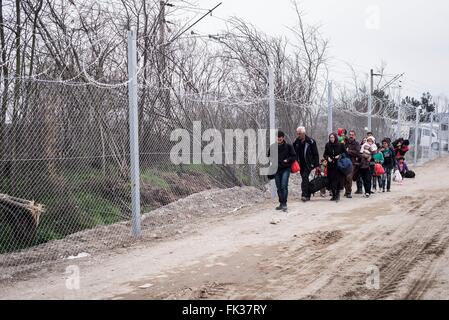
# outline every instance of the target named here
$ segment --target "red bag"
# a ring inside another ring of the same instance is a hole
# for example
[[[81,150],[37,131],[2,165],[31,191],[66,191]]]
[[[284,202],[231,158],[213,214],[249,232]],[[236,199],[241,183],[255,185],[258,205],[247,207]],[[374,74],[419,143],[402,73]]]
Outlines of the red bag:
[[[296,160],[292,163],[291,168],[291,173],[298,173],[300,170],[300,166],[297,160]]]
[[[385,174],[385,170],[384,169],[380,163],[376,163],[374,169],[374,175],[377,176],[383,176],[381,175]]]

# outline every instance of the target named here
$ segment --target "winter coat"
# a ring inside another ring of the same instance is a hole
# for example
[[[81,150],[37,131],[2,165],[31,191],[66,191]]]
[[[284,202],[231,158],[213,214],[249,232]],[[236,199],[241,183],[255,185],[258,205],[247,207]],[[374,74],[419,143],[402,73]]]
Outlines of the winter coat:
[[[408,171],[409,171],[408,167],[405,161],[404,161],[402,165],[402,167],[398,161],[397,168],[401,174],[403,174],[407,172]]]
[[[290,168],[292,164],[296,159],[296,154],[294,149],[292,145],[287,143],[288,142],[283,142],[285,143],[279,144],[273,144],[269,149],[273,148],[277,145],[278,151],[278,171],[283,169]],[[270,157],[270,150],[268,152],[268,157]],[[285,163],[284,160],[288,160]]]
[[[397,159],[399,159],[401,157],[405,157],[405,154],[409,151],[409,147],[406,145],[401,145],[403,146],[398,146],[393,150],[395,150],[396,158]]]
[[[336,167],[338,159],[340,158],[342,154],[346,153],[346,150],[344,145],[340,143],[332,143],[328,142],[325,146],[325,150],[323,156],[328,162],[328,167]]]
[[[348,144],[345,146],[348,154],[353,163],[353,165],[360,165],[361,160],[360,151],[360,144],[355,140],[353,141],[349,140]]]
[[[306,170],[310,171],[320,166],[320,162],[319,155],[317,147],[315,140],[311,138],[306,135],[305,137],[304,144],[302,142],[298,137],[293,144],[297,158],[297,159],[300,164],[301,170]]]
[[[382,151],[384,158],[383,167],[388,169],[392,169],[394,168],[396,164],[395,153],[393,148],[389,147]]]
[[[375,144],[369,145],[368,143],[364,143],[361,148],[360,150],[361,158],[360,168],[362,169],[366,169],[370,167],[370,161],[371,163],[373,153],[377,150],[377,148]]]
[[[338,128],[337,134],[338,136],[338,141],[339,143],[343,143],[343,141],[344,141],[346,137],[343,133],[343,128]]]
[[[383,164],[384,162],[384,157],[382,152],[378,152],[373,155],[373,160],[376,164],[377,163]]]

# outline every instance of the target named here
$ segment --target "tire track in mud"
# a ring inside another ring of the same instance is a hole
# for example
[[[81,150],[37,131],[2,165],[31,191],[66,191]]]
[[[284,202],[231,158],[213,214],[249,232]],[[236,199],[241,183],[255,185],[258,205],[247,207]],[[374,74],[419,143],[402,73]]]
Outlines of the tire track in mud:
[[[431,287],[433,280],[433,265],[439,257],[445,253],[449,246],[449,217],[446,212],[446,208],[449,203],[449,196],[444,192],[437,192],[429,197],[421,196],[408,203],[409,207],[407,209],[407,203],[401,202],[407,214],[413,213],[420,215],[418,222],[404,234],[402,238],[409,239],[400,242],[380,257],[375,265],[379,268],[381,277],[380,280],[381,287],[378,291],[370,290],[363,286],[366,279],[366,275],[360,276],[354,285],[355,289],[344,293],[341,297],[349,299],[365,297],[372,299],[387,299],[401,290],[408,289],[402,299],[418,299]],[[420,262],[428,266],[421,275],[415,273],[413,282],[406,288],[400,286]],[[412,197],[406,197],[406,201]]]
[[[221,256],[216,264],[226,266],[226,276],[216,269],[209,269],[203,264],[196,265],[192,268],[174,270],[170,275],[170,279],[153,277],[145,279],[145,283],[151,283],[152,287],[144,290],[138,289],[120,298],[181,299],[271,299],[287,290],[296,284],[299,278],[309,281],[313,280],[313,275],[322,268],[322,262],[331,252],[327,248],[345,236],[341,230],[331,230],[329,231],[317,231],[292,237],[296,240],[292,243],[282,243],[269,247],[256,247],[250,246],[229,256]],[[191,281],[185,277],[193,271],[198,275],[197,281]],[[232,272],[237,266],[241,271],[244,267],[247,275]],[[143,282],[130,283],[131,286],[140,288]]]
[[[446,250],[449,245],[449,237],[447,237],[440,242],[441,232],[427,241],[420,243],[413,240],[400,249],[403,252],[398,256],[394,253],[386,257],[380,271],[383,276],[381,279],[382,285],[381,290],[372,297],[375,299],[385,299],[396,292],[400,285],[419,262],[426,262],[430,267],[438,256],[433,254],[432,252]],[[424,277],[417,281],[415,283],[405,298],[413,299],[419,297],[431,282],[430,278],[423,275]]]

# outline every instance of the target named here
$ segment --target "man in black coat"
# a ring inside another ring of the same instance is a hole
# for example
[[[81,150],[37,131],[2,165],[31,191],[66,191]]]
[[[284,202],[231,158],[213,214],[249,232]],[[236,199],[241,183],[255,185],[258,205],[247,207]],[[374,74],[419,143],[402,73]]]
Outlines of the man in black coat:
[[[270,154],[273,155],[270,151],[272,147],[277,147],[277,168],[276,172],[274,176],[275,181],[279,200],[279,205],[275,210],[280,210],[287,211],[288,186],[292,163],[296,160],[296,155],[293,146],[285,141],[285,133],[279,130],[277,134],[277,145],[270,146],[270,150],[268,151],[268,155],[272,161],[276,161],[276,159],[271,159]]]
[[[298,127],[296,131],[297,135],[297,138],[293,144],[297,157],[297,159],[300,165],[300,172],[302,180],[301,185],[302,192],[302,196],[301,200],[305,202],[310,200],[311,195],[309,189],[309,176],[311,172],[315,169],[318,173],[320,169],[319,155],[317,147],[315,140],[311,138],[306,135],[306,131],[304,127]]]

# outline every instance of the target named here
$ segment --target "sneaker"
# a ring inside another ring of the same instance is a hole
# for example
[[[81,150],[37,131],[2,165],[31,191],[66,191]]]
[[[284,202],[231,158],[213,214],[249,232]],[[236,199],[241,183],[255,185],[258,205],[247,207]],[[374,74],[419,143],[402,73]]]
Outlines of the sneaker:
[[[386,190],[384,188],[382,192],[384,192],[385,194]]]
[[[389,190],[388,188],[387,192],[391,192],[390,188]]]
[[[363,194],[362,190],[358,190],[354,193],[357,194]]]
[[[365,197],[368,198],[370,197],[370,193],[365,193]]]
[[[352,198],[352,195],[350,194],[348,194],[344,196],[347,198],[350,199]]]
[[[274,209],[278,210],[283,210],[283,206],[281,203],[279,206]]]
[[[283,204],[281,205],[282,207],[282,211],[285,212],[287,211],[287,204]]]
[[[310,197],[304,197],[304,196],[300,199],[304,202],[310,201]]]

